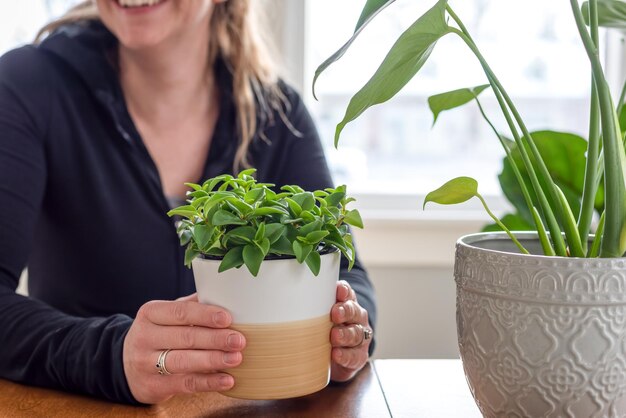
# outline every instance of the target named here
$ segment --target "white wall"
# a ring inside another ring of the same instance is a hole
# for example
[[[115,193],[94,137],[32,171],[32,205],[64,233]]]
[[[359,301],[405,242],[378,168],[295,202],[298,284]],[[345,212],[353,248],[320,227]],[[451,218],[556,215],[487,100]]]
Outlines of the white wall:
[[[359,202],[366,229],[354,231],[359,255],[367,268],[376,290],[378,302],[377,341],[376,358],[458,358],[455,315],[455,285],[453,276],[454,246],[460,236],[478,231],[487,222],[486,214],[472,206],[463,211],[438,208],[423,211],[418,207],[419,197],[406,197],[360,196]],[[385,206],[408,208],[402,211],[385,209]]]

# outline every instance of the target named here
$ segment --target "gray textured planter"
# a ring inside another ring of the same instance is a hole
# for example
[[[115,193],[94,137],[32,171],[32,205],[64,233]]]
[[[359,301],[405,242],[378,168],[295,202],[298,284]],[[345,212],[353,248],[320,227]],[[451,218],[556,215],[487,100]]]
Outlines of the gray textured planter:
[[[457,287],[457,327],[459,346],[465,372],[472,393],[484,417],[626,417],[626,259],[578,259],[519,254],[504,232],[467,235],[458,241],[456,249],[455,276]],[[518,233],[518,237],[531,252],[541,252],[535,233]]]

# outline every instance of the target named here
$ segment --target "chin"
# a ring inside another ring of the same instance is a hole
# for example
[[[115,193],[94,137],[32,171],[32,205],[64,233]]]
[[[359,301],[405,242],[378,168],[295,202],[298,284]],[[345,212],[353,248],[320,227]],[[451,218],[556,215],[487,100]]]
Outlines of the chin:
[[[168,36],[169,28],[175,19],[175,15],[173,7],[176,0],[97,0],[100,16],[105,25],[113,32],[123,46],[132,49],[144,48],[158,45]]]

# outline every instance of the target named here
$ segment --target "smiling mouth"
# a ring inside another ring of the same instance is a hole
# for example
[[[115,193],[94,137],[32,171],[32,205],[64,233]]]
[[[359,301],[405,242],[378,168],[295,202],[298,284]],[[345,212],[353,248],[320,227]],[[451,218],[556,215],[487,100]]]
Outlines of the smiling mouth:
[[[116,0],[116,3],[120,6],[124,8],[133,8],[148,7],[157,5],[167,0]]]

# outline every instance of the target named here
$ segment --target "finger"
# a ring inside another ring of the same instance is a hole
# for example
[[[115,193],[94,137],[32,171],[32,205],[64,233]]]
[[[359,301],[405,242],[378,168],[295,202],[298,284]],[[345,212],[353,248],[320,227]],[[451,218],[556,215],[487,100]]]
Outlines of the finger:
[[[222,391],[230,389],[234,386],[234,381],[233,377],[225,373],[210,373],[206,374],[192,374],[180,375],[158,376],[153,380],[155,387],[155,392],[176,393],[194,393],[201,392]]]
[[[203,304],[190,301],[152,301],[143,305],[138,312],[137,319],[142,317],[155,324],[164,325],[191,325],[208,327],[213,328],[225,328],[231,325],[232,320],[230,314],[225,310],[217,306]]]
[[[351,288],[349,284],[344,280],[340,280],[337,284],[336,298],[337,302],[344,302],[348,300],[351,294]]]
[[[352,348],[360,345],[365,342],[364,334],[364,330],[361,325],[353,324],[354,325],[342,326],[338,326],[334,327],[331,331],[331,343],[333,347],[347,347]]]
[[[177,298],[176,301],[189,301],[198,302],[198,297],[197,292],[183,297]]]
[[[365,344],[356,348],[333,348],[332,353],[332,359],[337,365],[350,370],[357,370],[363,367],[363,365],[367,362],[368,356],[366,345]]]
[[[167,371],[173,374],[191,374],[215,372],[219,370],[237,366],[242,362],[242,354],[239,352],[225,352],[217,350],[173,350],[168,352],[165,361],[165,367]],[[158,359],[159,353],[154,355]]]
[[[344,302],[336,303],[331,310],[331,319],[335,324],[352,323],[368,324],[368,316],[367,311],[356,302],[351,300]]]
[[[145,333],[141,338],[144,340],[141,342],[144,347],[150,347],[158,349],[202,349],[207,350],[240,351],[245,347],[246,343],[245,337],[240,332],[229,329],[214,329],[202,327],[180,326],[161,326],[153,325],[147,328]]]

